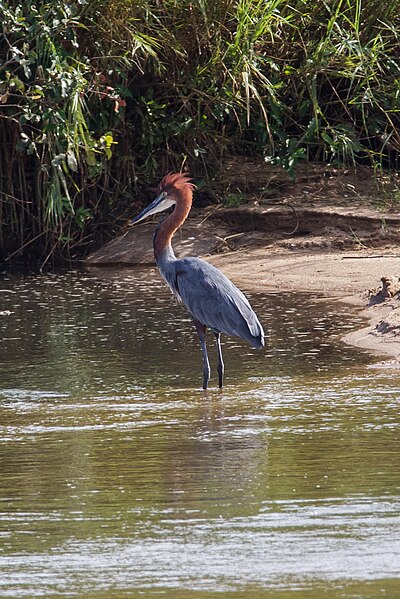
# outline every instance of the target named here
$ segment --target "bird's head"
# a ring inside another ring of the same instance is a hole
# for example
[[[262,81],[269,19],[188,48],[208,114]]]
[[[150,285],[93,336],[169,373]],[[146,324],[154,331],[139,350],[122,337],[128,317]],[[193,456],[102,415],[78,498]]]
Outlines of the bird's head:
[[[136,224],[149,216],[166,210],[180,201],[184,198],[189,198],[190,204],[191,202],[194,185],[191,181],[191,179],[187,173],[168,173],[162,180],[159,185],[156,199],[131,221],[131,225]]]

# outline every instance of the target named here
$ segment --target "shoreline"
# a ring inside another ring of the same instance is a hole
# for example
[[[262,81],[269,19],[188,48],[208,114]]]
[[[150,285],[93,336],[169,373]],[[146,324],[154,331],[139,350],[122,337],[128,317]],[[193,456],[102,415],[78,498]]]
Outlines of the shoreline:
[[[322,299],[353,305],[368,322],[365,327],[346,334],[342,339],[345,343],[366,350],[373,354],[382,356],[381,367],[400,366],[400,294],[396,293],[391,297],[383,297],[378,301],[371,302],[371,298],[382,296],[382,277],[393,278],[393,274],[399,271],[400,262],[397,248],[356,249],[352,251],[334,251],[292,252],[272,246],[259,246],[218,254],[203,254],[203,258],[218,268],[238,286],[249,292],[263,292],[286,293],[294,292],[309,293]],[[156,269],[150,243],[144,243],[139,247],[146,258],[138,262],[128,261],[114,261],[83,264],[86,269],[106,270],[111,267],[124,268],[135,267]]]
[[[396,273],[399,267],[399,259],[396,254],[397,248],[386,250],[377,249],[373,251],[337,252],[305,254],[293,254],[277,252],[266,256],[265,247],[239,254],[235,252],[207,257],[211,264],[220,269],[239,286],[243,286],[250,291],[307,292],[340,302],[354,305],[360,311],[360,315],[369,320],[369,324],[361,329],[346,334],[341,340],[346,343],[392,359],[383,361],[382,366],[400,366],[400,300],[398,294],[369,305],[369,298],[381,292],[380,278]]]
[[[293,220],[293,212],[282,206],[270,207],[249,204],[241,207],[221,210],[212,208],[196,211],[175,236],[173,245],[177,257],[200,256],[221,270],[239,287],[258,292],[303,292],[354,305],[370,323],[362,329],[348,334],[342,340],[354,346],[395,358],[397,364],[400,357],[400,299],[399,292],[370,307],[370,298],[379,291],[382,278],[400,276],[400,217],[383,213],[372,207],[362,210],[351,205],[343,207],[321,203],[317,206],[302,205],[296,209],[300,225],[297,234],[293,234],[292,223],[288,222],[288,213]],[[152,240],[155,223],[150,221],[123,230],[121,234],[94,252],[81,263],[84,267],[94,268],[105,267],[155,266],[152,245]]]

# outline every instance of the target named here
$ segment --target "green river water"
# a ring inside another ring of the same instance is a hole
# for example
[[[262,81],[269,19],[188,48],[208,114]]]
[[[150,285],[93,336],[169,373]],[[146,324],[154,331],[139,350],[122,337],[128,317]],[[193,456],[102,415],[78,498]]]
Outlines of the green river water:
[[[267,348],[260,352],[235,339],[223,339],[227,383],[222,393],[217,390],[213,336],[209,340],[213,387],[205,394],[200,388],[202,374],[201,349],[187,313],[175,301],[153,270],[134,270],[78,272],[38,276],[4,276],[0,283],[0,598],[57,597],[120,599],[131,597],[280,599],[361,598],[400,598],[400,372],[376,367],[377,358],[340,342],[341,335],[364,324],[350,307],[304,295],[248,295],[267,331]]]

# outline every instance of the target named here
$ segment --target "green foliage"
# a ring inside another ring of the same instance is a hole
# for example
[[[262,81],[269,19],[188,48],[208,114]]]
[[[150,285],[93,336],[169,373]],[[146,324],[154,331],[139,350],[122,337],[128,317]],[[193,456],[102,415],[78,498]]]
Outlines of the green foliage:
[[[114,141],[110,128],[114,123],[113,109],[121,100],[112,88],[101,84],[91,62],[79,55],[79,35],[88,33],[80,12],[84,3],[70,4],[26,1],[21,3],[0,2],[2,31],[0,39],[0,100],[3,107],[0,134],[7,143],[0,149],[1,155],[0,187],[1,241],[7,252],[32,252],[32,243],[44,262],[55,252],[65,255],[83,239],[85,223],[93,218],[93,200],[89,193],[90,188],[96,202],[96,188],[109,171]],[[104,119],[99,120],[94,116],[103,113],[102,102],[106,98],[109,105]]]
[[[322,160],[348,163],[367,162],[375,167],[395,166],[400,145],[400,60],[399,56],[400,12],[397,0],[336,0],[319,2],[302,0],[185,0],[76,0],[70,3],[0,0],[0,238],[4,256],[34,256],[44,264],[50,257],[75,257],[81,254],[111,221],[124,215],[139,184],[187,162],[192,173],[209,179],[214,165],[230,152],[263,155],[267,161],[284,166],[293,176],[299,160]]]

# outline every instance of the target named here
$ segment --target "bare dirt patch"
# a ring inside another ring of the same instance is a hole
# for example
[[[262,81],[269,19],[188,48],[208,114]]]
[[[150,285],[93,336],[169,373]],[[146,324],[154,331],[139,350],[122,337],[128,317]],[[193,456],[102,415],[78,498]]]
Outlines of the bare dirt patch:
[[[222,210],[215,210],[210,216],[214,221],[227,223],[233,232],[245,232],[246,236],[237,239],[237,246],[249,244],[270,244],[279,249],[300,250],[338,250],[354,248],[389,247],[400,242],[400,183],[394,175],[386,175],[378,179],[370,169],[364,168],[356,170],[316,164],[299,165],[295,181],[282,169],[260,162],[231,160],[226,166],[226,172],[221,173],[217,186],[220,190],[220,198],[228,204],[238,203]],[[247,201],[244,205],[239,203],[241,197]]]

